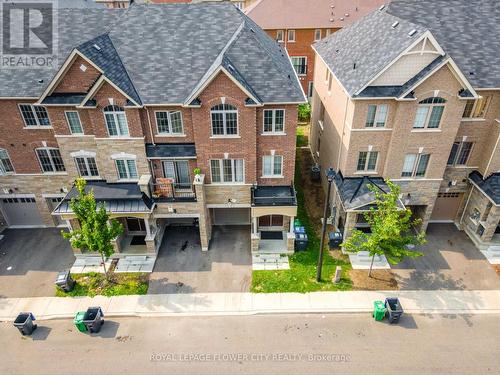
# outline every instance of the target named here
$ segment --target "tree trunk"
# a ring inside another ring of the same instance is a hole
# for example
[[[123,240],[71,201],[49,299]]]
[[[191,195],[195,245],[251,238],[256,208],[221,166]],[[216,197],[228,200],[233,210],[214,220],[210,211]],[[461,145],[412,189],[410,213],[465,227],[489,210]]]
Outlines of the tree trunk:
[[[109,279],[108,272],[106,268],[104,255],[105,254],[101,253],[100,252],[103,264],[104,271],[106,280],[109,281]]]
[[[374,261],[375,254],[374,256],[373,254],[371,262],[368,276],[371,277],[372,269]]]

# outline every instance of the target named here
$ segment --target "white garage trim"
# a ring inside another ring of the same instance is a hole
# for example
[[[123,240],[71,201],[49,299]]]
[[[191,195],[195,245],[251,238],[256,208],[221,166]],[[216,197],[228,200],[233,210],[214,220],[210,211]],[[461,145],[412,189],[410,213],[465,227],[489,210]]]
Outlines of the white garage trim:
[[[0,210],[9,228],[43,228],[48,227],[44,223],[36,202],[36,198],[34,194],[11,194],[9,195],[4,195],[0,196]],[[10,199],[27,199],[25,198],[33,199],[35,202],[3,202],[3,200]],[[14,214],[20,214],[23,213],[25,218],[30,218],[26,220],[29,224],[22,224],[23,220],[20,216],[13,218]],[[17,204],[21,205],[12,211],[13,207]]]
[[[225,203],[227,204],[206,204],[207,208],[224,208],[228,209],[235,208],[251,208],[251,205],[249,204],[229,204]]]

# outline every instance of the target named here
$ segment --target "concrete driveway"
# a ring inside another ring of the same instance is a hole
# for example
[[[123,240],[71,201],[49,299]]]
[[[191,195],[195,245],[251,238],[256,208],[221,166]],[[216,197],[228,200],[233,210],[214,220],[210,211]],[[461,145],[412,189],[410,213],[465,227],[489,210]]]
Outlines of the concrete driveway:
[[[407,258],[399,265],[391,266],[394,273],[400,289],[407,290],[435,290],[439,289],[474,290],[500,289],[500,278],[489,263],[464,232],[459,230],[452,224],[429,224],[426,243],[421,250],[425,255],[417,258]]]
[[[245,292],[249,291],[251,276],[250,230],[248,226],[214,226],[209,252],[201,252],[198,229],[193,227],[171,227],[166,230],[154,270],[150,277],[149,290],[150,294],[206,292]]]
[[[55,292],[54,283],[57,273],[62,270],[70,268],[75,258],[67,240],[63,239],[60,234],[60,229],[52,228],[48,229],[7,229],[2,233],[5,237],[0,242],[0,297],[30,297],[53,296]]]

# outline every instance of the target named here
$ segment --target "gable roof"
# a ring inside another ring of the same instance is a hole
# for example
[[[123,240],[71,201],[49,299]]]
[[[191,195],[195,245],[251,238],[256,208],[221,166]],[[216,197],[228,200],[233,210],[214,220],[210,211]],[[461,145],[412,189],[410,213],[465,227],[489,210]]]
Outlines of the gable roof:
[[[491,201],[493,201],[496,206],[500,206],[500,172],[493,173],[486,178],[484,178],[478,171],[474,171],[470,173],[469,178]]]
[[[305,101],[304,94],[288,57],[277,43],[230,3],[221,2],[209,4],[187,4],[133,5],[124,12],[109,8],[94,12],[92,21],[85,17],[79,23],[73,15],[69,20],[78,31],[70,30],[65,17],[59,17],[59,29],[70,33],[64,39],[61,56],[66,57],[75,48],[98,66],[106,77],[136,102],[142,104],[183,104],[217,59],[216,67],[230,64],[234,69],[233,77],[264,103],[288,102],[300,103]],[[17,80],[9,82],[8,74],[0,71],[0,97],[38,97],[58,71],[44,72],[44,84],[35,84],[42,70],[17,69],[15,73]],[[101,50],[97,51],[92,44],[99,44]],[[4,78],[9,87],[3,86]],[[16,81],[23,81],[21,88]],[[95,25],[95,30],[89,31]]]
[[[340,28],[352,23],[383,4],[388,2],[388,0],[337,0],[334,2],[330,0],[314,0],[313,4],[309,1],[299,0],[258,0],[245,9],[245,13],[264,29],[285,29],[290,28],[294,29],[307,28]]]

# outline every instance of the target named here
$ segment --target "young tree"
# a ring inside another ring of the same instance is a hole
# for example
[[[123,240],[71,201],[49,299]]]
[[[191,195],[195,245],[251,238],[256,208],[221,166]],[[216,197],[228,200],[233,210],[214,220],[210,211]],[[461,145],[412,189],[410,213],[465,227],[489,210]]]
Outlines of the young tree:
[[[412,227],[416,227],[421,223],[421,219],[411,220],[411,212],[408,208],[402,209],[398,205],[398,201],[400,193],[400,187],[387,179],[386,183],[389,188],[389,192],[384,193],[374,186],[369,186],[370,190],[375,194],[375,199],[376,207],[373,207],[363,215],[371,228],[371,233],[365,233],[355,229],[351,237],[341,245],[348,252],[353,252],[367,251],[372,257],[369,273],[370,278],[374,260],[376,255],[385,255],[389,263],[396,264],[400,262],[405,257],[415,257],[423,255],[421,252],[410,250],[416,245],[425,243],[425,233],[421,232],[416,235],[412,233]]]
[[[105,258],[111,256],[114,252],[113,246],[111,241],[119,235],[123,233],[123,227],[117,220],[110,219],[103,204],[98,208],[94,196],[93,191],[85,192],[86,181],[81,178],[76,180],[75,185],[79,193],[79,197],[71,199],[70,206],[79,221],[80,225],[80,229],[74,229],[69,232],[62,232],[63,237],[69,240],[73,247],[83,249],[90,252],[97,252],[101,255],[105,274],[108,280],[108,271],[105,264]]]

